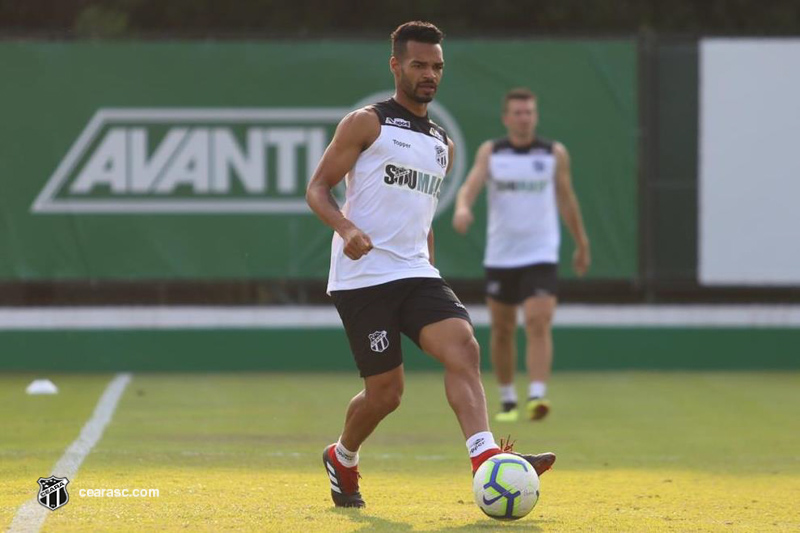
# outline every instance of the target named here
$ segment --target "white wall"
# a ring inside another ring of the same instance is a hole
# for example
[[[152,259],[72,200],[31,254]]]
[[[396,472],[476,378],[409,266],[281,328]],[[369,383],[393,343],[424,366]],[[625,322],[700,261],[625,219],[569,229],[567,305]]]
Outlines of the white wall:
[[[800,39],[704,39],[700,48],[699,184],[700,188],[699,239],[699,277],[702,284],[800,285]]]

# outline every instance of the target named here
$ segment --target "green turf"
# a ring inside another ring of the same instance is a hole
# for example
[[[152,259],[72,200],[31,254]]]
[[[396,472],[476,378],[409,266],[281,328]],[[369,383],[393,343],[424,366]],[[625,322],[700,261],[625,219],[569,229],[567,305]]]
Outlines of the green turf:
[[[492,427],[497,437],[511,432],[521,451],[553,450],[560,455],[555,469],[542,478],[542,497],[530,517],[509,524],[490,521],[472,502],[470,471],[463,439],[446,402],[439,373],[409,373],[402,407],[382,424],[362,449],[362,492],[369,506],[363,511],[333,509],[320,458],[322,448],[338,436],[346,403],[361,385],[355,374],[135,375],[105,435],[70,484],[70,503],[48,516],[42,531],[449,531],[796,531],[800,526],[797,510],[800,490],[800,373],[558,373],[551,384],[552,413],[543,423],[520,422]],[[22,392],[31,375],[0,375],[0,529],[6,530],[21,503],[35,494],[37,477],[45,475],[78,433],[111,376],[51,375],[62,390],[57,397],[28,397]],[[79,498],[79,488],[159,488],[159,498]],[[496,403],[495,389],[487,378],[487,391],[492,406]]]

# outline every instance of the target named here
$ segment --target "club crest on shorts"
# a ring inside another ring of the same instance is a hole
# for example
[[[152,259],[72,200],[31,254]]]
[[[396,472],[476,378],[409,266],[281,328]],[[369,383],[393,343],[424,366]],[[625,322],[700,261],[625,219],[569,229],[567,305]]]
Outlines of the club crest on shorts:
[[[372,351],[380,353],[386,350],[389,346],[389,342],[387,337],[387,333],[384,329],[383,331],[376,331],[368,335],[370,343],[370,347]]]
[[[447,165],[447,150],[443,147],[437,144],[435,148],[436,150],[436,160],[439,165],[444,169]]]
[[[69,481],[66,477],[62,478],[51,476],[47,478],[39,478],[38,483],[40,487],[39,493],[37,499],[41,505],[53,511],[65,505],[69,500],[69,496],[67,492],[66,487]]]
[[[492,280],[487,283],[486,290],[488,294],[495,295],[500,293],[501,287],[500,281],[496,280]]]

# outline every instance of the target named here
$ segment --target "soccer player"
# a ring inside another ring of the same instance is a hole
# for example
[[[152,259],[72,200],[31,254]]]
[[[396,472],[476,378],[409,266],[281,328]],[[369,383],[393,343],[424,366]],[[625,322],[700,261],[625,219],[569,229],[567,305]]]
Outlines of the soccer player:
[[[557,299],[557,267],[560,239],[558,214],[560,213],[576,244],[572,268],[582,277],[590,266],[590,249],[578,202],[572,186],[569,155],[566,148],[560,143],[544,139],[536,135],[538,116],[536,96],[529,89],[513,89],[505,95],[502,120],[507,130],[507,137],[485,142],[479,147],[473,167],[458,193],[453,225],[457,232],[466,233],[473,220],[472,207],[482,187],[488,183],[488,216],[487,239],[484,259],[487,302],[491,317],[491,359],[500,388],[501,410],[495,416],[496,421],[505,422],[516,421],[519,417],[514,379],[516,355],[517,308],[523,307],[527,343],[526,359],[529,381],[526,415],[533,420],[543,419],[551,409],[545,391],[551,372],[553,353],[551,325]]]
[[[428,118],[427,105],[435,96],[444,68],[441,31],[433,24],[415,21],[400,25],[392,34],[392,53],[389,63],[396,84],[393,98],[356,110],[343,118],[309,183],[306,198],[311,209],[334,230],[328,289],[343,324],[365,388],[350,401],[340,439],[324,449],[323,462],[330,481],[332,501],[339,507],[364,507],[364,501],[359,491],[358,453],[362,444],[384,418],[400,405],[404,384],[400,333],[412,339],[422,350],[443,364],[446,395],[465,437],[474,472],[482,462],[501,451],[489,429],[486,403],[479,370],[479,349],[467,311],[433,265],[433,234],[431,226],[442,184],[452,160],[455,147],[445,131]],[[522,455],[540,474],[552,466],[556,455],[550,454]],[[330,190],[346,177],[346,203],[341,209]]]

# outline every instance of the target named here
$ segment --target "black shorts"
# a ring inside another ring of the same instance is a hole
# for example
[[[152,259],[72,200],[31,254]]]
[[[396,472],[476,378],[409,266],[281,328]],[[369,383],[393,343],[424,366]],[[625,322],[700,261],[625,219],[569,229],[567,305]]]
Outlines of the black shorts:
[[[539,263],[522,267],[506,268],[486,268],[486,295],[499,302],[514,305],[519,304],[529,297],[536,296],[557,296],[558,285],[557,264],[553,263]]]
[[[362,378],[387,372],[402,364],[401,333],[407,336],[419,346],[419,335],[424,326],[449,318],[462,318],[471,323],[467,310],[444,280],[437,278],[407,278],[364,288],[331,292],[331,296],[345,328],[356,363]]]

